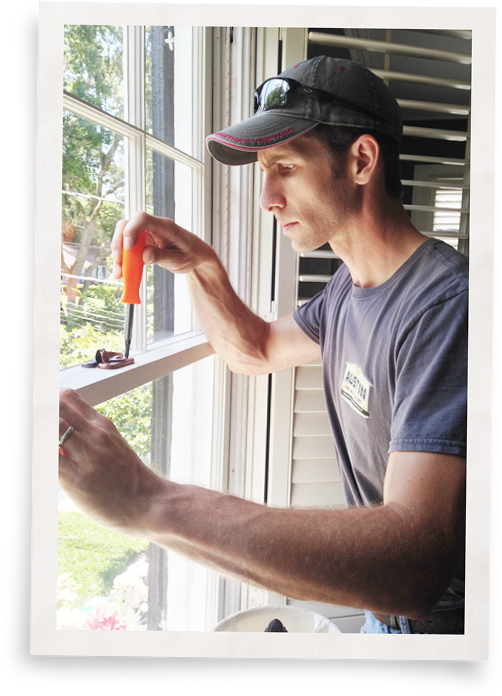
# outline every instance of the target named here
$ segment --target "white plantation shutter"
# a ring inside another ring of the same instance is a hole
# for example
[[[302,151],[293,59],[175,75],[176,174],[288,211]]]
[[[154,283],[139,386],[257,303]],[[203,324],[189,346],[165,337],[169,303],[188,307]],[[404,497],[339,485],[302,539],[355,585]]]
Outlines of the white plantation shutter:
[[[291,507],[344,507],[344,502],[334,449],[332,435],[325,404],[322,382],[322,367],[319,363],[301,367],[296,370],[293,424],[293,436],[291,482]]]
[[[433,225],[433,232],[437,234],[454,232],[459,230],[461,222],[462,191],[454,188],[438,189],[435,196],[435,207]]]

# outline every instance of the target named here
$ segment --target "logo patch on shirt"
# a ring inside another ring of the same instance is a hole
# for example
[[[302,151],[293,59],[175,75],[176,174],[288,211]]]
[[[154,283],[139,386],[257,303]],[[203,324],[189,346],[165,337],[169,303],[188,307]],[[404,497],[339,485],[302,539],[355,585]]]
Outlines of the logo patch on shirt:
[[[341,395],[357,413],[365,418],[370,418],[368,405],[369,403],[369,394],[371,385],[358,366],[352,363],[346,363],[345,371],[341,389]]]

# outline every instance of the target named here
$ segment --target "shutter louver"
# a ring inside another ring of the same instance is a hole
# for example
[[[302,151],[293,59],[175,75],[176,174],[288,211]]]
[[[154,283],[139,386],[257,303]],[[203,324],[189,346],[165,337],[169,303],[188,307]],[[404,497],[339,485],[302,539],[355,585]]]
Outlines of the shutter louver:
[[[320,363],[299,367],[296,371],[293,428],[291,488],[291,507],[345,507],[334,449],[331,431],[324,398],[322,380],[322,368]]]

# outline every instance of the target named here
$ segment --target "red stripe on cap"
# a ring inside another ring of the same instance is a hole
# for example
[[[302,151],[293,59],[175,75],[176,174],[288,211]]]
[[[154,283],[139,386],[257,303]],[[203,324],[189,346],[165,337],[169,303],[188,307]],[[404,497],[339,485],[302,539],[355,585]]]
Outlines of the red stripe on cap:
[[[272,135],[255,138],[242,138],[233,136],[220,132],[210,135],[206,139],[206,143],[210,141],[216,141],[230,148],[242,151],[254,151],[271,148],[275,146],[286,139],[290,141],[302,136],[317,126],[317,123],[296,135],[292,126],[278,133]]]

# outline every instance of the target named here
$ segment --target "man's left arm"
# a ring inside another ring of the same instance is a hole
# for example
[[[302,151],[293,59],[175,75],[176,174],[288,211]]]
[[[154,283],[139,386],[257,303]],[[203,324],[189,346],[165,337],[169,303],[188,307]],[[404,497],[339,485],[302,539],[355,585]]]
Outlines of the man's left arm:
[[[421,618],[429,613],[448,585],[462,541],[465,486],[465,461],[449,455],[406,452],[396,452],[391,455],[386,479],[384,504],[371,508],[333,510],[273,508],[196,486],[180,484],[160,478],[145,466],[120,436],[111,422],[86,404],[75,392],[64,391],[61,398],[60,436],[70,424],[76,431],[65,444],[60,459],[60,481],[63,488],[83,511],[100,523],[128,535],[141,537],[191,558],[229,576],[294,598],[363,608],[385,613]]]

